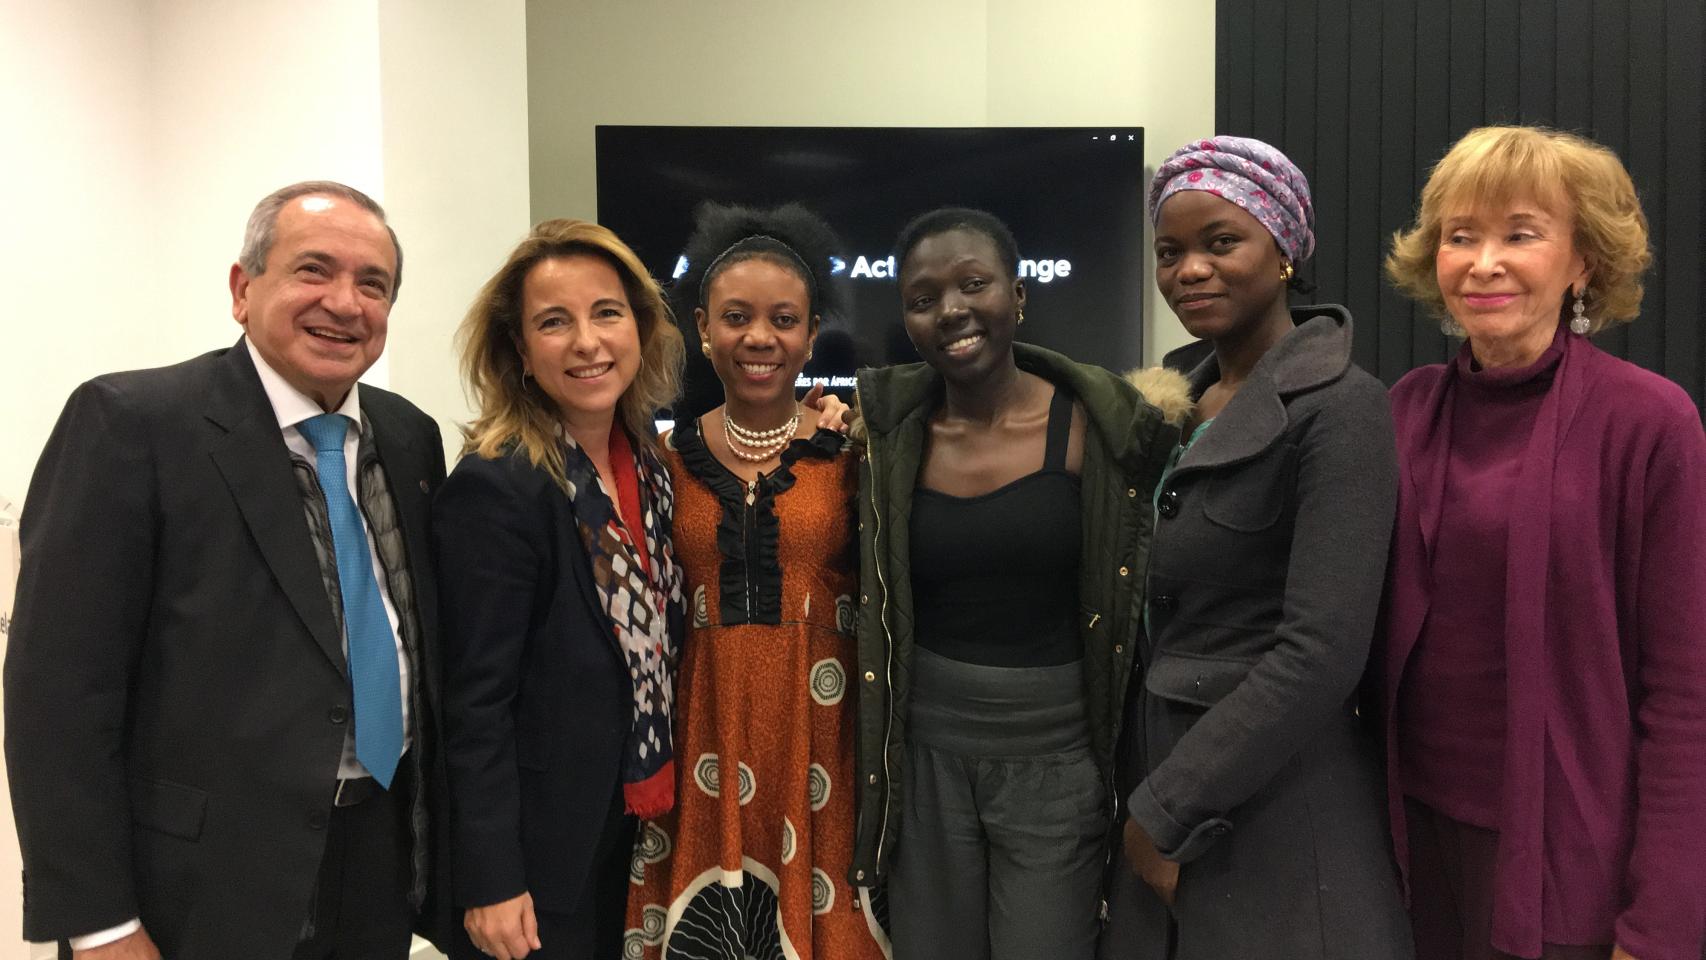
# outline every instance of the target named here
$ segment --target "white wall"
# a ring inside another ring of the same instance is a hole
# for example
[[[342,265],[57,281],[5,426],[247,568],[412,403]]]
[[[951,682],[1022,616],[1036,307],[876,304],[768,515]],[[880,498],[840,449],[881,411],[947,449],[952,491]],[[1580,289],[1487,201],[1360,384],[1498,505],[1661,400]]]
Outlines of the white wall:
[[[1146,164],[1153,168],[1180,143],[1214,132],[1214,3],[1210,0],[871,0],[857,4],[739,0],[705,3],[683,0],[529,0],[528,20],[533,216],[591,216],[595,213],[594,128],[597,124],[862,125],[1101,125],[1146,127]],[[1149,283],[1145,306],[1149,360],[1188,339]],[[1145,276],[1153,277],[1152,257],[1145,252]],[[1140,191],[1145,185],[1142,171],[1133,171]]]

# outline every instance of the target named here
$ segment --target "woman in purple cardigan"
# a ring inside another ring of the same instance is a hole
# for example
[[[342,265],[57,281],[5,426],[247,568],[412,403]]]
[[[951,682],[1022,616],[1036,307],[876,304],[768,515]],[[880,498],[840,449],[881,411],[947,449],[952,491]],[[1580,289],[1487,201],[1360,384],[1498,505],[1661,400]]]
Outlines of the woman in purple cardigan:
[[[1408,882],[1418,960],[1501,958],[1698,960],[1706,916],[1706,441],[1699,414],[1681,388],[1595,348],[1588,336],[1637,316],[1648,259],[1647,226],[1629,176],[1613,152],[1576,136],[1537,128],[1493,127],[1471,131],[1434,167],[1414,227],[1398,235],[1386,268],[1396,283],[1443,315],[1447,330],[1468,340],[1452,362],[1412,371],[1391,390],[1402,476],[1383,642],[1371,667],[1385,723],[1393,839]]]

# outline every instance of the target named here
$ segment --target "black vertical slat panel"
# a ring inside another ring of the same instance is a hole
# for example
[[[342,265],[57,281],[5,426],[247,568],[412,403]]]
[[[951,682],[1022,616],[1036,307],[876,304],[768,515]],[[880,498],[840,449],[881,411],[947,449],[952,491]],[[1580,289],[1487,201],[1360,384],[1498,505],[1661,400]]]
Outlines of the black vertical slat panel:
[[[1317,105],[1317,62],[1316,0],[1285,0],[1286,17],[1283,44],[1286,54],[1285,79],[1285,107],[1275,138],[1267,141],[1277,146],[1311,178],[1314,172],[1314,146]]]
[[[1449,0],[1448,59],[1448,124],[1450,141],[1454,142],[1466,132],[1484,123],[1484,74],[1485,26],[1483,0]]]
[[[1255,0],[1219,0],[1217,7],[1217,87],[1216,132],[1234,134],[1249,130],[1253,114],[1255,85],[1252,52],[1255,42],[1253,30]]]
[[[1484,94],[1481,122],[1495,124],[1518,123],[1520,115],[1520,74],[1518,56],[1521,40],[1519,7],[1521,0],[1485,0],[1484,20],[1485,26],[1483,53]]]
[[[1561,128],[1591,135],[1593,38],[1592,33],[1593,0],[1555,0],[1554,54],[1555,60],[1555,96],[1551,124]]]
[[[1628,139],[1624,159],[1642,199],[1654,243],[1661,242],[1665,235],[1667,186],[1664,174],[1664,135],[1662,114],[1656,109],[1632,109],[1628,111]],[[1665,43],[1663,31],[1656,28],[1664,22],[1665,0],[1630,0],[1625,28],[1629,40],[1628,85],[1632,97],[1658,104],[1663,102],[1665,83]],[[1628,359],[1650,369],[1663,370],[1667,312],[1664,283],[1648,283],[1641,316],[1628,330]]]
[[[1555,62],[1556,52],[1555,28],[1556,12],[1554,0],[1519,0],[1517,45],[1519,104],[1519,119],[1524,124],[1554,123],[1557,90]]]
[[[1449,99],[1451,62],[1450,22],[1431,2],[1420,10],[1416,22],[1416,75],[1413,159],[1412,203],[1417,201],[1432,167],[1456,139],[1450,125]],[[1410,366],[1441,361],[1446,355],[1446,343],[1436,324],[1425,322],[1412,325],[1411,332]]]
[[[1347,111],[1346,177],[1347,203],[1344,231],[1346,281],[1344,299],[1357,321],[1356,361],[1367,370],[1395,380],[1404,367],[1382,365],[1381,345],[1387,338],[1381,322],[1381,272],[1389,230],[1382,230],[1380,189],[1382,180],[1380,122],[1383,65],[1380,42],[1383,4],[1349,0],[1347,72],[1349,80]]]
[[[1350,0],[1316,0],[1317,55],[1315,64],[1316,86],[1314,121],[1313,165],[1307,171],[1311,183],[1317,221],[1317,250],[1311,275],[1319,289],[1315,299],[1345,303],[1347,176],[1346,160],[1348,133],[1348,40]],[[1355,345],[1373,342],[1370,331],[1357,330]]]
[[[1706,347],[1700,328],[1706,308],[1706,273],[1702,269],[1702,224],[1706,222],[1706,193],[1701,184],[1706,165],[1706,124],[1703,120],[1706,98],[1701,52],[1706,46],[1702,7],[1698,0],[1669,0],[1665,20],[1665,172],[1667,213],[1657,282],[1663,284],[1670,315],[1659,319],[1666,323],[1667,356],[1664,372],[1688,389],[1698,407],[1706,403]]]
[[[1629,0],[1593,0],[1592,83],[1591,87],[1592,133],[1596,140],[1616,152],[1627,164],[1629,159],[1628,146],[1629,49],[1628,20]],[[1619,357],[1629,358],[1628,328],[1618,324],[1595,337],[1595,344]]]
[[[1278,145],[1282,134],[1285,105],[1285,82],[1288,52],[1279,38],[1284,36],[1287,11],[1281,2],[1264,2],[1258,6],[1253,28],[1254,40],[1251,56],[1254,80],[1252,100],[1253,110],[1249,123],[1244,128],[1226,131],[1234,135],[1253,137]]]
[[[1415,107],[1417,83],[1416,0],[1389,0],[1382,4],[1380,144],[1379,198],[1382,250],[1388,249],[1390,232],[1407,227],[1413,218],[1416,194],[1416,140]],[[1379,375],[1390,383],[1417,364],[1412,357],[1412,329],[1423,321],[1409,300],[1387,282],[1381,282],[1379,304]]]

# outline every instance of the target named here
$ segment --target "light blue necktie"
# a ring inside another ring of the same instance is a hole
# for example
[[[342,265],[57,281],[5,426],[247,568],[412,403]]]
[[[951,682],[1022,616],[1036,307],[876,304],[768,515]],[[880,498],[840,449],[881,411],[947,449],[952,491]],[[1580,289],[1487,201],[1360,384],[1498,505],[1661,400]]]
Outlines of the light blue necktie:
[[[343,445],[350,419],[340,414],[323,414],[299,423],[299,430],[315,447],[319,482],[325,496],[333,538],[343,606],[348,660],[354,702],[356,758],[388,790],[401,754],[404,737],[398,660],[394,637],[373,572],[370,551],[361,518],[347,484]]]

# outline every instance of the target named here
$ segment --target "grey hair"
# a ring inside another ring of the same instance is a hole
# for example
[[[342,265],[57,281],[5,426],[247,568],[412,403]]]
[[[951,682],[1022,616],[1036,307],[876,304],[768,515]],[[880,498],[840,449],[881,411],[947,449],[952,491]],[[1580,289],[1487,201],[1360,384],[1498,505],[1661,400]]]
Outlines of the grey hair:
[[[389,300],[394,304],[400,291],[402,278],[403,252],[396,234],[387,221],[384,209],[368,195],[352,187],[333,181],[318,180],[300,182],[278,189],[261,200],[254,208],[247,222],[238,264],[249,277],[261,276],[275,242],[278,216],[284,207],[292,201],[305,196],[320,195],[348,200],[373,214],[385,227],[394,248],[396,263]]]

